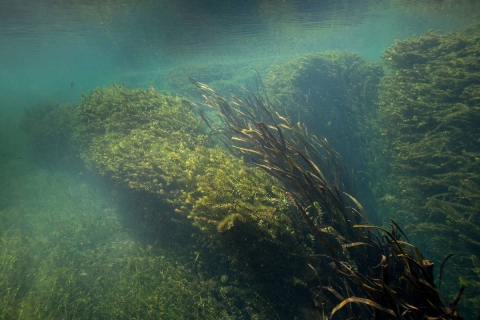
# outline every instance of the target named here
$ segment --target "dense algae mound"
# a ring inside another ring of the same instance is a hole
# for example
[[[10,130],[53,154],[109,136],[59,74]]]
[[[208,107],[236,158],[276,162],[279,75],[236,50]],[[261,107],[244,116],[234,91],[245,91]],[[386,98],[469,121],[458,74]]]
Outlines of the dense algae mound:
[[[383,133],[392,147],[385,150],[392,156],[392,170],[389,183],[393,193],[382,199],[386,211],[395,210],[401,222],[424,238],[425,243],[432,249],[440,261],[448,250],[461,255],[455,274],[465,274],[468,267],[471,287],[479,288],[480,227],[480,125],[480,28],[476,26],[443,35],[428,31],[425,35],[397,42],[384,53],[384,58],[391,71],[381,82],[379,118]],[[471,303],[478,305],[478,295]]]
[[[178,160],[182,156],[198,147],[204,146],[207,142],[205,133],[202,129],[201,122],[192,111],[192,106],[187,100],[174,96],[159,94],[151,90],[131,89],[113,84],[106,88],[97,88],[84,98],[75,110],[75,126],[73,136],[80,146],[81,157],[90,168],[97,170],[100,174],[109,176],[128,187],[159,194],[176,190],[185,171]]]
[[[379,64],[366,61],[360,54],[344,51],[328,51],[319,53],[312,53],[296,57],[279,66],[272,68],[271,72],[265,77],[265,84],[269,99],[293,121],[299,121],[306,124],[312,134],[327,138],[334,149],[347,158],[351,152],[357,154],[363,150],[356,145],[369,134],[368,121],[373,118],[377,93],[377,86],[383,74],[383,67]]]
[[[140,89],[127,89],[121,86],[112,85],[108,87],[96,89],[80,103],[76,109],[75,117],[77,122],[74,132],[74,138],[80,145],[82,158],[89,167],[103,175],[113,178],[117,183],[127,188],[158,195],[167,205],[171,205],[180,216],[189,217],[203,230],[212,233],[223,232],[233,228],[235,223],[227,223],[225,219],[236,217],[237,224],[246,223],[252,219],[257,220],[256,225],[271,226],[274,230],[269,231],[273,237],[291,224],[282,217],[282,209],[277,213],[277,207],[282,207],[281,194],[270,187],[279,183],[262,171],[247,166],[242,159],[238,159],[213,143],[208,137],[199,117],[194,114],[191,103],[184,99]],[[246,217],[240,218],[234,214],[241,214]]]
[[[344,179],[343,183],[356,185],[358,198],[369,211],[371,220],[375,220],[376,205],[372,199],[379,196],[384,191],[376,189],[375,182],[383,179],[383,167],[379,167],[379,160],[383,143],[379,136],[379,130],[375,120],[377,116],[377,97],[378,85],[384,74],[383,66],[376,62],[367,61],[363,56],[352,52],[344,51],[328,51],[298,56],[287,61],[281,65],[274,66],[265,78],[264,83],[269,100],[275,105],[277,110],[295,122],[299,122],[305,124],[310,134],[327,139],[332,148],[340,154],[349,168],[355,172],[354,177]],[[355,178],[355,182],[346,180]]]
[[[69,154],[79,155],[89,169],[98,174],[122,196],[120,213],[94,208],[87,214],[78,214],[78,210],[66,210],[74,215],[63,222],[68,228],[70,242],[64,242],[45,257],[54,272],[50,277],[39,273],[37,294],[50,307],[41,312],[35,311],[37,301],[34,296],[22,297],[15,291],[7,293],[12,303],[29,305],[22,311],[43,317],[58,316],[62,306],[77,305],[76,313],[93,317],[146,317],[155,314],[169,318],[210,318],[221,315],[224,319],[262,319],[277,318],[276,313],[294,315],[298,311],[288,303],[303,305],[310,298],[305,283],[316,278],[308,266],[309,256],[317,245],[314,239],[303,237],[307,229],[281,191],[271,187],[280,183],[261,170],[250,166],[214,143],[207,134],[203,123],[188,100],[176,96],[157,93],[153,90],[131,89],[112,83],[109,87],[93,89],[77,106],[62,108],[56,105],[37,106],[25,113],[24,123],[37,123],[27,132],[39,150],[64,150],[57,145],[56,139],[66,140]],[[126,226],[129,233],[137,232],[149,239],[144,245],[125,239],[119,217],[114,216],[119,213],[130,222],[149,227]],[[108,297],[102,303],[92,306],[92,300],[99,296]],[[78,303],[72,301],[79,294],[88,295],[88,299]],[[64,236],[63,227],[58,236],[52,235],[50,242]],[[69,251],[70,263],[59,257]],[[8,314],[13,316],[19,309],[9,309]],[[54,288],[54,292],[44,291],[45,286]],[[55,279],[69,279],[68,285]],[[83,252],[87,237],[89,250]],[[74,171],[75,176],[81,175],[83,170]],[[141,301],[147,302],[148,306],[138,306]],[[72,188],[66,186],[65,193],[72,192]],[[85,183],[78,187],[85,193]],[[123,303],[127,298],[130,302],[126,308]],[[56,137],[51,132],[65,133]],[[48,119],[66,119],[52,122]],[[183,302],[190,307],[180,307]],[[15,244],[9,238],[6,243]],[[54,153],[52,159],[59,160]],[[131,296],[134,287],[135,298]],[[176,261],[169,259],[173,255]]]
[[[189,234],[193,231],[187,226],[188,222],[198,227],[196,238],[209,239],[217,255],[229,263],[232,272],[242,279],[255,284],[255,290],[265,294],[265,298],[278,309],[282,309],[282,303],[295,287],[284,291],[285,285],[292,286],[294,276],[303,282],[312,279],[306,259],[316,245],[314,240],[302,236],[306,228],[292,205],[279,190],[271,187],[280,183],[263,171],[248,165],[211,141],[205,131],[200,117],[196,116],[192,109],[192,104],[183,98],[157,93],[151,90],[129,89],[115,84],[105,88],[97,88],[85,97],[75,110],[74,138],[80,146],[81,156],[88,167],[111,179],[126,189],[156,197],[163,204],[147,214],[162,216],[163,212],[174,212],[179,233]],[[300,293],[305,289],[300,285]]]

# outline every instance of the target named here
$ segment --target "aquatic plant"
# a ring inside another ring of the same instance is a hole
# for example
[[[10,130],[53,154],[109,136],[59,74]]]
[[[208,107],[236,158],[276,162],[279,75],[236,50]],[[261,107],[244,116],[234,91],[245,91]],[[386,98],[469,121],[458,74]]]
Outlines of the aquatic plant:
[[[478,149],[480,138],[480,110],[478,104],[480,97],[480,63],[478,59],[480,52],[480,29],[478,25],[446,34],[440,34],[429,31],[424,35],[397,42],[384,52],[383,58],[392,71],[382,80],[379,103],[379,118],[382,128],[382,134],[389,140],[390,146],[384,150],[392,156],[392,171],[388,179],[392,190],[390,195],[382,199],[385,212],[394,212],[398,220],[407,225],[407,229],[415,233],[430,248],[436,259],[440,260],[445,250],[458,253],[461,258],[450,262],[450,266],[456,273],[463,274],[478,292],[478,275],[473,272],[474,266],[470,257],[477,256],[480,249],[480,217],[477,212],[480,205],[480,153]],[[478,303],[471,303],[472,307],[476,308],[478,314]]]
[[[465,288],[463,281],[456,299],[445,306],[441,293],[434,283],[433,263],[425,259],[418,248],[409,243],[403,232],[392,219],[391,231],[368,224],[363,208],[357,200],[343,191],[346,187],[342,184],[345,174],[339,158],[326,141],[307,134],[306,128],[300,124],[294,125],[289,119],[279,115],[266,95],[246,93],[244,97],[233,95],[230,102],[217,94],[206,85],[191,79],[206,95],[206,105],[216,111],[224,125],[217,127],[205,118],[213,134],[223,135],[225,144],[245,155],[251,162],[282,181],[281,189],[288,200],[296,205],[302,217],[318,241],[322,243],[327,253],[318,255],[331,260],[331,267],[337,272],[325,279],[325,266],[319,268],[309,265],[317,275],[318,283],[313,295],[316,306],[321,308],[326,292],[341,300],[339,304],[330,310],[332,316],[346,305],[353,303],[359,304],[358,309],[352,307],[343,311],[350,316],[355,312],[369,318],[395,319],[399,318],[414,319],[426,317],[439,318],[462,319],[458,312],[457,305]],[[375,229],[380,230],[384,235],[378,234]]]
[[[32,278],[28,273],[28,270],[31,266],[32,258],[32,254],[26,239],[22,238],[22,234],[17,230],[3,230],[0,240],[0,286],[2,289],[0,292],[0,317],[3,319],[11,319],[18,318],[20,309],[19,307],[21,299],[28,293],[28,285]],[[2,214],[0,219],[6,218]]]
[[[376,88],[383,73],[383,68],[380,64],[366,61],[362,56],[356,53],[345,51],[327,51],[302,55],[289,60],[282,64],[272,67],[270,73],[266,75],[264,82],[266,91],[271,101],[292,120],[305,122],[308,127],[319,122],[323,124],[317,128],[309,128],[316,133],[327,133],[330,125],[339,126],[345,123],[355,127],[364,119],[362,113],[372,112],[376,98]],[[355,122],[355,116],[362,117]],[[348,126],[343,129],[348,131]]]
[[[288,313],[286,300],[293,295],[277,289],[292,285],[294,275],[300,278],[304,275],[311,277],[307,264],[315,242],[302,236],[306,229],[298,216],[289,214],[295,208],[278,189],[271,188],[279,182],[265,172],[246,163],[215,143],[208,135],[201,118],[195,115],[189,102],[185,99],[141,89],[128,89],[122,86],[111,85],[106,88],[95,89],[77,106],[74,135],[80,146],[81,156],[90,168],[111,179],[118,185],[132,192],[145,209],[140,215],[149,217],[153,224],[162,224],[164,220],[176,221],[171,226],[181,238],[187,233],[208,246],[194,249],[202,256],[223,259],[232,273],[243,282],[250,283],[261,296],[281,314]],[[302,292],[306,289],[301,286],[290,290]],[[298,300],[302,300],[303,295],[298,293]],[[199,228],[192,231],[191,224]],[[279,255],[283,262],[279,263]]]
[[[75,126],[73,137],[79,143],[82,158],[88,166],[95,169],[103,175],[107,175],[113,178],[118,182],[129,187],[159,194],[166,192],[172,192],[179,188],[174,184],[179,182],[175,177],[182,173],[177,163],[186,152],[206,143],[206,139],[200,120],[195,117],[189,102],[182,98],[164,94],[158,94],[154,90],[131,89],[113,84],[106,88],[98,88],[94,90],[77,106],[75,114]]]
[[[380,181],[383,173],[378,163],[382,146],[378,128],[375,122],[377,108],[376,104],[378,83],[384,74],[382,65],[368,61],[359,54],[346,51],[327,51],[298,56],[274,67],[265,77],[264,81],[266,93],[278,111],[295,123],[299,122],[303,123],[308,127],[310,134],[325,138],[334,149],[343,156],[350,168],[357,173],[351,178],[356,178],[357,195],[369,211],[373,219],[376,204],[370,200],[374,198],[372,191],[378,198],[382,191],[377,189],[374,181]],[[375,170],[369,169],[375,166]]]
[[[213,276],[201,269],[200,258],[192,252],[185,255],[177,250],[173,254],[171,246],[163,247],[153,241],[149,246],[134,233],[134,226],[123,221],[124,215],[117,201],[106,200],[98,191],[99,181],[90,181],[81,176],[42,170],[14,176],[16,184],[7,183],[5,179],[0,181],[1,193],[12,192],[22,200],[1,208],[0,216],[0,316],[4,319],[114,318],[171,319],[239,319],[243,318],[268,319],[271,309],[258,299],[258,293],[248,288],[239,285],[227,270]],[[141,211],[143,204],[139,204],[137,210]],[[87,186],[81,185],[82,181],[87,182]]]

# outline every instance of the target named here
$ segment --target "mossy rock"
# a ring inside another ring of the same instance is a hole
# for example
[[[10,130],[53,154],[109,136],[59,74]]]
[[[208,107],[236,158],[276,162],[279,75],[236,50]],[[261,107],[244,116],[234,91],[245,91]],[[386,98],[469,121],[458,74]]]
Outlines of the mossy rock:
[[[191,236],[192,230],[186,224],[197,226],[199,232],[193,232],[195,236],[210,242],[213,246],[197,250],[208,257],[210,249],[228,263],[231,272],[248,283],[253,283],[275,307],[284,308],[286,298],[290,291],[281,291],[286,286],[292,286],[294,276],[305,281],[314,280],[308,267],[309,255],[314,252],[322,252],[314,239],[306,236],[309,231],[293,203],[276,187],[282,184],[261,169],[254,168],[211,141],[205,133],[201,120],[195,114],[190,103],[186,99],[168,95],[159,95],[152,91],[139,89],[128,89],[122,86],[110,85],[109,87],[96,89],[79,104],[76,111],[76,126],[74,135],[81,147],[81,155],[89,167],[130,190],[155,196],[164,202],[155,214],[162,215],[162,210],[174,214],[178,229]],[[307,287],[292,287],[288,290],[303,292]]]
[[[172,205],[178,213],[191,218],[203,230],[217,235],[219,223],[229,215],[238,213],[245,217],[246,221],[258,220],[256,224],[270,225],[273,230],[269,231],[274,238],[276,232],[283,233],[288,224],[281,212],[276,212],[279,207],[287,208],[286,201],[280,192],[273,193],[271,187],[281,183],[261,170],[248,167],[242,159],[238,159],[210,141],[204,131],[201,121],[192,110],[192,105],[185,99],[167,95],[159,95],[152,91],[139,89],[128,89],[122,86],[110,85],[109,87],[96,89],[79,104],[76,111],[76,126],[74,136],[81,146],[82,157],[89,167],[113,179],[127,188],[158,195]]]
[[[165,94],[159,94],[152,90],[128,89],[122,86],[112,84],[108,87],[95,89],[78,104],[75,115],[76,125],[74,132],[74,139],[80,144],[81,156],[89,167],[96,170],[102,174],[112,177],[118,182],[133,188],[155,193],[163,193],[163,188],[167,188],[182,168],[176,166],[178,156],[186,150],[192,150],[198,145],[205,144],[207,140],[201,121],[193,112],[192,105],[189,101],[179,97]]]
[[[398,41],[383,53],[383,58],[391,69],[389,74],[382,79],[379,100],[379,122],[382,126],[382,134],[388,139],[389,147],[384,149],[392,159],[392,171],[388,179],[393,196],[391,201],[383,203],[383,210],[390,215],[395,214],[396,219],[419,237],[432,252],[428,254],[440,262],[448,252],[455,252],[462,257],[451,264],[449,273],[467,277],[470,283],[478,282],[478,275],[472,272],[471,256],[478,255],[480,247],[480,218],[477,213],[480,206],[480,152],[477,145],[480,140],[480,89],[480,27],[477,25],[450,33],[440,34],[429,31],[425,35]],[[455,278],[450,284],[453,288],[457,286]]]

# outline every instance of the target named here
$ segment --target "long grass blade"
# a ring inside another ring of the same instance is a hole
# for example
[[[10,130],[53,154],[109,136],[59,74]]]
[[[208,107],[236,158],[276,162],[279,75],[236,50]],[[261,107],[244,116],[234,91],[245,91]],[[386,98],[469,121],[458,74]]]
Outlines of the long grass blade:
[[[386,308],[371,300],[363,298],[355,297],[349,297],[341,302],[340,304],[335,307],[332,311],[330,318],[340,309],[344,307],[346,304],[351,303],[358,303],[363,304],[374,307],[393,316],[396,316],[395,312],[392,310],[388,308]]]
[[[441,287],[441,283],[443,272],[444,266],[447,260],[454,256],[455,255],[454,253],[450,253],[444,258],[441,264],[439,274],[438,276],[439,280],[438,288],[440,289]]]

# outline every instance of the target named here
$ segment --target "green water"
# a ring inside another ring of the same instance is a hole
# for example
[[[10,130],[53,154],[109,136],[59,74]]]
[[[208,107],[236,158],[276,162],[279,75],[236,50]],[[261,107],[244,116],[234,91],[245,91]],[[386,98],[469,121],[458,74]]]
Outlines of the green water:
[[[300,255],[315,254],[317,246],[301,219],[284,220],[273,215],[280,212],[281,196],[269,194],[269,206],[261,207],[258,225],[267,230],[256,243],[246,236],[247,249],[238,238],[218,243],[218,234],[244,220],[234,209],[221,220],[195,220],[182,210],[190,204],[181,197],[183,189],[171,189],[185,204],[171,203],[158,194],[132,187],[92,162],[85,164],[85,153],[59,133],[49,141],[54,147],[37,143],[54,125],[41,129],[41,118],[29,117],[32,136],[25,126],[25,111],[42,103],[74,109],[92,89],[122,82],[128,88],[141,88],[156,96],[166,92],[183,95],[200,105],[203,100],[188,76],[208,84],[223,96],[238,91],[241,86],[258,89],[258,73],[271,85],[286,69],[292,78],[305,66],[300,55],[331,50],[355,52],[371,63],[387,64],[379,57],[395,40],[423,34],[430,29],[448,33],[477,21],[480,9],[475,1],[398,2],[366,1],[250,1],[244,2],[188,1],[54,2],[46,1],[7,1],[0,3],[0,195],[0,319],[326,319],[338,301],[332,296],[319,304],[317,276]],[[392,168],[386,147],[376,140],[378,122],[368,122],[350,110],[343,118],[360,123],[364,130],[344,132],[334,120],[337,102],[331,93],[325,91],[320,100],[332,96],[322,113],[325,123],[311,116],[310,132],[323,132],[347,161],[360,200],[371,213],[370,220],[377,224],[387,224],[390,217],[396,218],[390,203],[398,194],[380,187],[388,178],[385,172]],[[459,252],[452,272],[445,271],[444,280],[450,302],[457,293],[459,272],[468,277],[469,284],[460,305],[467,316],[473,317],[478,310],[479,284],[478,243]],[[412,236],[424,252],[432,252],[437,272],[443,256],[435,256],[442,248],[442,240],[420,233]],[[277,89],[309,106],[310,91],[293,90],[279,83]],[[232,162],[225,168],[236,168],[235,178],[253,176],[252,169]],[[246,190],[245,194],[225,194],[225,201],[248,196],[256,201],[256,191]],[[329,86],[317,79],[303,82],[303,87],[313,91],[317,85]],[[280,111],[289,113],[293,121],[309,122],[285,106]],[[452,248],[459,239],[445,232],[442,236]],[[250,213],[258,210],[245,204],[242,210]],[[479,209],[474,206],[468,214],[475,217]],[[277,231],[284,222],[287,235]],[[362,114],[365,118],[374,117],[373,112]],[[323,72],[320,66],[309,74]],[[244,252],[253,252],[259,256],[246,256]],[[370,102],[371,112],[378,105]],[[377,212],[378,200],[383,205]],[[298,269],[298,277],[291,274]]]

